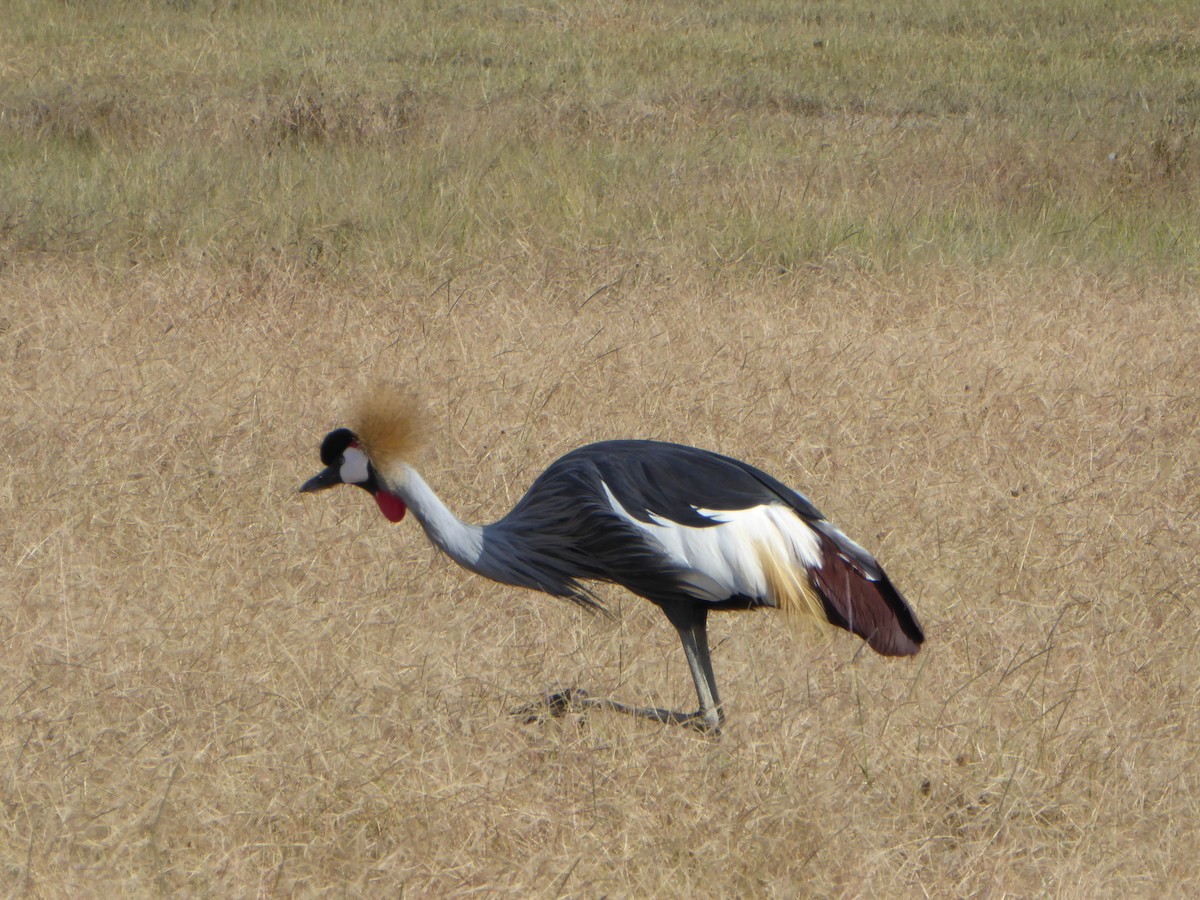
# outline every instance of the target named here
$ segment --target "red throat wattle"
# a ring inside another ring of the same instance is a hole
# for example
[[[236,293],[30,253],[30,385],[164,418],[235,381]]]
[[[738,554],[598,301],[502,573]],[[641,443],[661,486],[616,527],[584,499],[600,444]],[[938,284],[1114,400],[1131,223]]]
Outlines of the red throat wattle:
[[[374,495],[378,506],[383,515],[391,522],[398,523],[404,518],[407,508],[405,503],[399,498],[380,488]]]

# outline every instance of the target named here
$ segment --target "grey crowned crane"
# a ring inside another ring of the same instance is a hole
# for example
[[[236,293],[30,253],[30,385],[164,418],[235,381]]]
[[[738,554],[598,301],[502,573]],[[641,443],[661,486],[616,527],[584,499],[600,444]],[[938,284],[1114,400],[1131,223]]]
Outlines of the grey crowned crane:
[[[880,655],[905,656],[917,653],[925,637],[914,613],[874,557],[829,522],[806,498],[748,463],[689,446],[645,440],[610,440],[575,449],[548,466],[509,513],[491,525],[466,524],[455,516],[410,464],[417,437],[412,407],[394,398],[361,408],[350,428],[338,428],[324,437],[319,454],[326,468],[299,488],[307,494],[342,484],[357,485],[372,494],[385,518],[398,523],[411,509],[433,544],[466,569],[499,582],[570,599],[587,608],[601,608],[586,582],[613,582],[659,606],[679,634],[701,705],[695,713],[637,707],[572,691],[548,699],[553,706],[575,701],[716,732],[724,721],[705,629],[709,611],[767,607],[812,616],[859,635]]]

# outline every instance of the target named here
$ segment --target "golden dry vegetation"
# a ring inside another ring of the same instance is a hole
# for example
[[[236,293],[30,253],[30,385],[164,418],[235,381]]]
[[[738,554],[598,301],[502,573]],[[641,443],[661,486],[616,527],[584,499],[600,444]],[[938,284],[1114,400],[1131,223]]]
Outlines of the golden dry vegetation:
[[[416,4],[402,27],[370,3],[276,11],[267,4],[62,4],[7,12],[0,243],[0,553],[0,884],[14,896],[684,896],[1192,896],[1200,884],[1198,531],[1200,308],[1196,292],[1195,30],[1171,4],[1137,5],[1100,25],[1094,3],[1023,4],[1024,29],[945,1],[925,18],[817,3],[793,21],[784,3],[641,7],[519,5],[440,11]],[[615,618],[484,581],[435,556],[413,520],[390,527],[356,490],[301,497],[322,434],[341,423],[362,385],[396,377],[420,387],[431,428],[420,468],[463,518],[500,516],[556,455],[587,440],[626,435],[681,440],[742,457],[784,478],[880,557],[918,611],[930,640],[915,660],[882,660],[846,634],[798,638],[770,613],[716,615],[710,629],[729,723],[719,739],[597,711],[527,726],[510,712],[557,685],[682,709],[695,700],[676,634],[649,603],[602,588]],[[998,71],[984,36],[1049,55],[1044,95],[1092,125],[1087,140],[1020,106],[1028,59]],[[843,77],[790,94],[786,43],[803,40]],[[914,34],[981,68],[930,95],[944,64],[918,54]],[[820,148],[832,177],[797,183],[807,159],[779,149],[798,136]],[[369,57],[375,40],[410,66],[373,92]],[[1142,113],[1110,169],[1076,167]],[[1104,67],[1123,75],[1068,99],[1050,88]],[[719,50],[767,38],[757,67],[720,66]],[[304,82],[324,91],[305,119],[281,115]],[[1108,211],[1071,237],[1058,225],[1087,204]],[[524,81],[496,60],[538,60]],[[141,15],[141,33],[118,27],[117,13]],[[659,59],[664,43],[676,52],[675,82]],[[853,37],[872,49],[865,63],[844,48]],[[581,53],[600,44],[627,68]]]

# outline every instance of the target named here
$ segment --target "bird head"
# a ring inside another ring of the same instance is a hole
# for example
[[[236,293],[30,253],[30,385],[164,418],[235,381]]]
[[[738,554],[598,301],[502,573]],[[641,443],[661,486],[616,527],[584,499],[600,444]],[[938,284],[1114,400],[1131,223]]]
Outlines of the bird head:
[[[342,484],[359,486],[372,495],[384,516],[391,522],[401,522],[408,508],[403,496],[403,473],[406,460],[416,447],[419,416],[415,402],[405,392],[392,388],[375,390],[366,401],[360,402],[353,417],[353,428],[341,427],[328,433],[321,443],[320,458],[326,468],[299,487],[301,493],[314,493]]]

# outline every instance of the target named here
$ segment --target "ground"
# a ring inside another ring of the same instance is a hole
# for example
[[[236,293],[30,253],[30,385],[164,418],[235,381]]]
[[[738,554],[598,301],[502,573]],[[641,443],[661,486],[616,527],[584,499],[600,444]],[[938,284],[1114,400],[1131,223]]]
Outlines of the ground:
[[[328,20],[318,3],[289,18],[264,6],[123,4],[147,24],[132,35],[105,9],[11,11],[1,127],[7,159],[0,233],[0,546],[9,575],[0,588],[0,878],[15,895],[860,896],[1191,896],[1197,887],[1197,641],[1200,305],[1196,290],[1194,30],[1168,3],[1083,30],[1090,3],[1032,4],[1009,30],[966,5],[944,3],[926,19],[869,18],[865,5],[816,5],[797,23],[777,3],[663,7],[664,22],[634,6],[497,7],[484,13],[421,11],[401,25],[367,2]],[[929,642],[913,660],[880,659],[849,634],[794,631],[770,612],[715,614],[709,630],[729,723],[718,739],[595,710],[530,726],[511,713],[546,690],[571,686],[633,702],[689,708],[695,695],[675,633],[651,604],[602,587],[612,617],[480,579],[439,558],[411,519],[393,527],[362,492],[296,493],[319,468],[318,443],[372,384],[396,378],[418,389],[428,414],[418,468],[463,519],[497,519],[558,454],[593,439],[640,436],[692,443],[745,459],[796,487],[882,562],[919,614]],[[1019,58],[1003,77],[881,79],[927,41],[985,67],[992,35]],[[1100,62],[1147,75],[1140,106],[1115,81],[1077,90]],[[370,52],[408,62],[373,94]],[[1028,97],[1078,120],[1070,132],[1017,102]],[[796,88],[798,65],[822,66],[840,77]],[[664,41],[679,55],[678,83],[654,67]],[[450,116],[457,90],[470,97],[466,125]],[[1149,125],[1113,142],[1144,106]]]

